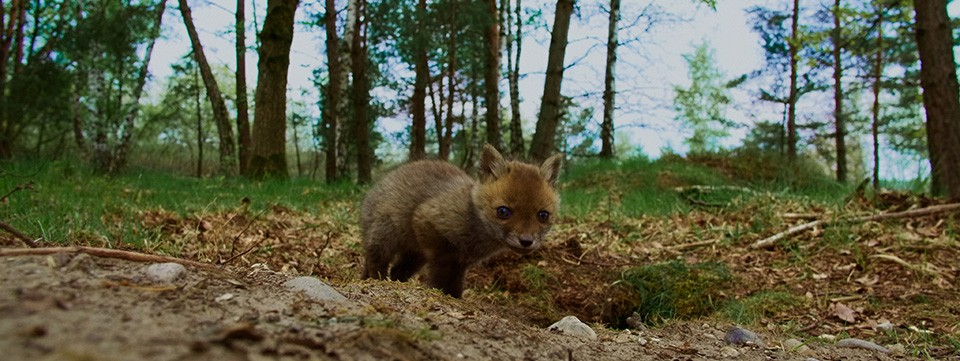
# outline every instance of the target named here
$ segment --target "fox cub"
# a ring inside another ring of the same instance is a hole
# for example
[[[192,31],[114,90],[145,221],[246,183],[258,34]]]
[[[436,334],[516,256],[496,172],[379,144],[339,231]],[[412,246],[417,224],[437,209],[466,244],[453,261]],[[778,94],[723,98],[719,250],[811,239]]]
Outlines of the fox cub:
[[[515,161],[506,161],[496,149],[484,144],[480,161],[480,180],[475,180],[457,167],[441,161],[419,161],[406,164],[388,174],[366,195],[360,217],[365,258],[364,278],[407,280],[426,265],[428,269],[427,284],[457,298],[462,297],[466,272],[474,265],[506,249],[525,254],[540,247],[542,239],[551,228],[560,202],[557,185],[562,156],[558,154],[546,160],[539,167]]]

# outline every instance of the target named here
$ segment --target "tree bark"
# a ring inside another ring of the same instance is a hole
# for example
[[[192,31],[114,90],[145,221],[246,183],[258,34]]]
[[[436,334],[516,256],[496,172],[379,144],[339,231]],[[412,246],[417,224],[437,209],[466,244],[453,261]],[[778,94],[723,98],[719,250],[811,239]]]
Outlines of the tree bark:
[[[519,69],[522,40],[522,31],[521,0],[516,0],[515,15],[516,32],[512,37],[508,37],[508,42],[513,44],[507,44],[508,54],[508,78],[510,90],[511,120],[511,130],[510,149],[514,157],[523,157],[524,153],[524,144],[521,115],[520,110],[519,85]],[[515,43],[516,51],[515,55],[510,53],[513,47]],[[508,19],[508,28],[513,28]],[[509,65],[512,59],[514,64]]]
[[[233,174],[236,161],[234,153],[234,144],[232,127],[229,121],[229,113],[212,71],[206,58],[195,27],[187,0],[178,0],[181,14],[184,20],[192,46],[195,58],[200,68],[207,94],[212,106],[215,124],[217,125],[220,142],[220,172],[224,174]]]
[[[847,170],[845,138],[846,131],[845,126],[842,101],[843,101],[841,52],[842,50],[841,37],[840,10],[840,0],[835,0],[834,9],[834,27],[832,36],[833,48],[834,72],[833,76],[834,80],[834,103],[835,130],[836,166],[836,177],[838,182],[845,183],[847,179]]]
[[[500,107],[499,79],[500,71],[500,47],[499,14],[496,0],[488,0],[490,11],[493,20],[485,32],[485,41],[488,46],[486,54],[485,89],[487,136],[487,142],[493,146],[499,151],[503,151],[502,140],[500,114],[499,115]]]
[[[448,161],[451,150],[453,117],[453,111],[456,88],[456,72],[457,66],[456,39],[457,27],[456,18],[457,0],[451,0],[450,9],[450,18],[449,53],[447,71],[449,94],[447,98],[447,107],[446,118],[443,131],[438,129],[439,152],[438,159]]]
[[[0,158],[8,158],[12,156],[14,137],[14,129],[17,125],[16,117],[11,117],[7,110],[6,101],[8,68],[9,64],[9,58],[11,47],[14,43],[14,30],[20,27],[16,24],[22,23],[21,15],[26,6],[25,0],[12,0],[8,13],[0,0]],[[9,18],[6,17],[9,12]],[[4,22],[6,18],[8,22]]]
[[[343,36],[340,40],[340,55],[341,69],[340,74],[341,80],[339,84],[340,92],[338,109],[342,115],[350,114],[350,100],[352,96],[350,92],[350,74],[352,70],[353,38],[358,30],[358,26],[360,10],[360,0],[348,0],[347,17]],[[355,126],[347,123],[353,119],[341,115],[337,136],[337,177],[346,177],[349,173],[349,146]]]
[[[354,122],[357,151],[357,184],[369,184],[372,180],[371,150],[369,144],[368,135],[369,129],[367,115],[367,106],[369,98],[369,88],[366,75],[367,63],[366,32],[369,26],[366,22],[366,0],[361,0],[358,9],[358,15],[357,28],[353,35],[351,50],[353,78],[354,79],[353,94],[354,114],[356,118]]]
[[[931,166],[931,177],[934,181],[932,192],[937,195],[945,194],[952,199],[960,199],[960,91],[958,85],[954,55],[952,29],[946,8],[948,0],[916,0],[915,5],[917,28],[916,35],[921,64],[921,86],[923,90],[923,101],[927,119],[927,135]]]
[[[788,104],[787,133],[787,152],[788,160],[792,163],[796,161],[797,155],[797,142],[798,142],[796,122],[796,105],[798,98],[797,80],[798,74],[798,50],[800,46],[798,25],[799,17],[799,0],[793,0],[792,28],[791,37],[789,42],[790,66],[790,84]]]
[[[237,118],[239,169],[241,174],[245,176],[249,175],[249,169],[250,154],[252,143],[250,132],[249,115],[247,93],[245,53],[246,55],[245,32],[245,0],[237,0],[237,6],[235,26],[236,36],[236,59],[237,63],[236,78],[236,100],[238,114]]]
[[[336,31],[336,9],[334,0],[325,0],[325,9],[326,44],[327,50],[329,80],[326,107],[335,110],[326,112],[327,126],[325,130],[326,162],[325,172],[327,184],[334,183],[338,178],[338,140],[341,112],[337,110],[341,104],[342,89],[341,84],[343,80],[339,51],[339,41]]]
[[[880,164],[879,151],[879,141],[878,137],[879,131],[879,120],[880,104],[879,100],[881,83],[881,77],[883,69],[883,59],[882,55],[883,49],[883,10],[878,10],[876,49],[876,54],[874,74],[874,80],[872,88],[874,97],[872,108],[872,118],[871,129],[873,145],[873,177],[872,184],[874,191],[879,191],[880,186],[879,171]]]
[[[129,150],[131,146],[135,120],[139,113],[140,105],[140,101],[147,78],[149,65],[156,40],[160,36],[162,20],[165,9],[165,1],[162,1],[157,5],[154,26],[149,42],[145,51],[145,55],[138,74],[137,85],[132,96],[130,107],[126,115],[121,137],[111,164],[109,171],[114,172],[124,167],[127,162]]]
[[[204,151],[204,143],[203,122],[201,102],[201,94],[199,84],[200,82],[199,75],[198,69],[195,73],[195,81],[196,91],[195,95],[196,115],[197,147],[197,154],[196,177],[200,179],[203,175]]]
[[[251,174],[257,178],[269,176],[287,179],[288,173],[285,153],[286,99],[286,90],[290,48],[294,33],[293,29],[295,13],[300,0],[268,0],[267,11],[260,37],[262,45],[259,50],[258,79],[255,95],[256,104],[252,137],[253,141],[253,150],[251,158]]]
[[[425,104],[426,94],[426,89],[429,78],[429,68],[427,62],[426,38],[424,33],[425,29],[426,13],[426,0],[420,0],[417,8],[418,20],[418,38],[415,63],[415,81],[412,102],[412,122],[411,146],[409,158],[413,161],[425,159],[426,129],[426,108]]]
[[[601,139],[602,143],[600,156],[604,158],[612,158],[615,156],[614,149],[614,118],[616,87],[615,86],[615,68],[617,57],[616,51],[618,44],[618,39],[617,34],[620,15],[620,0],[610,0],[610,12],[608,34],[606,66],[605,77],[605,87],[603,97],[604,102],[603,121],[601,127]]]
[[[564,69],[564,59],[567,43],[569,24],[575,0],[558,0],[557,5],[555,22],[553,28],[549,51],[544,90],[536,132],[531,142],[530,155],[533,160],[542,161],[551,155],[559,116],[561,92],[561,85]]]

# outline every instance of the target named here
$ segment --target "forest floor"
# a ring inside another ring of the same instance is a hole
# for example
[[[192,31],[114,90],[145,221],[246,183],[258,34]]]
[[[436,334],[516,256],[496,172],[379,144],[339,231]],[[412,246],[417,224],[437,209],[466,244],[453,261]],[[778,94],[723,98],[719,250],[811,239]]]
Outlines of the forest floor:
[[[241,199],[236,207],[185,216],[161,209],[141,209],[134,217],[144,229],[155,230],[135,247],[90,235],[76,235],[67,245],[128,249],[217,265],[217,269],[188,267],[187,276],[170,285],[151,284],[142,273],[148,263],[75,254],[0,256],[0,345],[9,360],[188,360],[192,359],[257,360],[304,359],[379,360],[519,359],[742,360],[780,359],[859,360],[908,358],[960,360],[960,249],[955,212],[875,221],[826,224],[782,239],[769,248],[751,248],[754,242],[808,221],[919,209],[944,202],[907,193],[886,192],[869,199],[853,193],[839,208],[771,193],[743,193],[718,205],[688,197],[695,206],[687,213],[653,217],[618,216],[614,195],[587,216],[566,216],[557,225],[542,249],[529,255],[503,254],[470,271],[464,299],[453,299],[414,280],[408,283],[360,280],[360,230],[355,222],[360,199],[320,200],[317,210],[296,210],[280,205],[256,212]],[[316,301],[280,286],[297,275],[316,276],[345,295],[348,301]],[[593,340],[548,331],[548,325],[570,314],[591,325],[600,338]],[[764,336],[764,345],[727,346],[723,334],[738,325]],[[866,340],[890,348],[891,354],[835,345],[847,337]],[[24,248],[16,238],[0,233],[0,245],[5,249]],[[798,339],[810,349],[802,353],[782,345],[787,339]],[[672,192],[675,184],[663,184],[663,192]],[[63,245],[41,242],[46,247]]]

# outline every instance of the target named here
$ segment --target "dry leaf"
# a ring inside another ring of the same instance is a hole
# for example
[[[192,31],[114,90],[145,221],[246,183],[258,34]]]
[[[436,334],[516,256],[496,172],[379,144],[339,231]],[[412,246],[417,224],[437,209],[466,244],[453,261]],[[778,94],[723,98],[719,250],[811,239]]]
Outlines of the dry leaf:
[[[841,303],[837,303],[833,305],[831,312],[833,316],[834,315],[843,320],[850,323],[856,323],[856,311]]]

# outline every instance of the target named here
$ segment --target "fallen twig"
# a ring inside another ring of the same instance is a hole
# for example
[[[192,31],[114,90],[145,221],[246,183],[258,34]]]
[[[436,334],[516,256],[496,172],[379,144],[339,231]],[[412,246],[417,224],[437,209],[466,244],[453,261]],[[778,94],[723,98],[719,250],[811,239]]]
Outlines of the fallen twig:
[[[8,224],[4,222],[0,221],[0,228],[2,228],[16,237],[32,248],[37,248],[38,246],[36,242],[15,228]]]
[[[16,187],[1,197],[0,198],[0,202],[6,202],[6,200],[9,196],[18,191],[24,189],[34,189],[32,186],[34,182],[35,181],[31,180],[21,185]]]
[[[128,251],[80,246],[73,247],[38,248],[26,249],[0,249],[0,256],[48,255],[63,253],[84,253],[94,256],[108,258],[115,258],[138,262],[148,262],[152,263],[167,262],[178,263],[182,265],[208,269],[221,269],[221,267],[211,264],[187,260],[166,256],[152,255]]]
[[[795,226],[782,232],[756,242],[749,247],[754,248],[771,248],[778,240],[815,227],[819,225],[829,225],[837,223],[858,222],[876,221],[886,219],[909,218],[930,215],[960,209],[960,203],[952,203],[905,211],[867,216],[841,218],[832,221],[826,220],[817,220],[807,223]]]
[[[689,243],[664,247],[664,249],[671,250],[680,250],[688,248],[691,248],[718,243],[722,240],[718,238],[716,239],[708,240]]]

